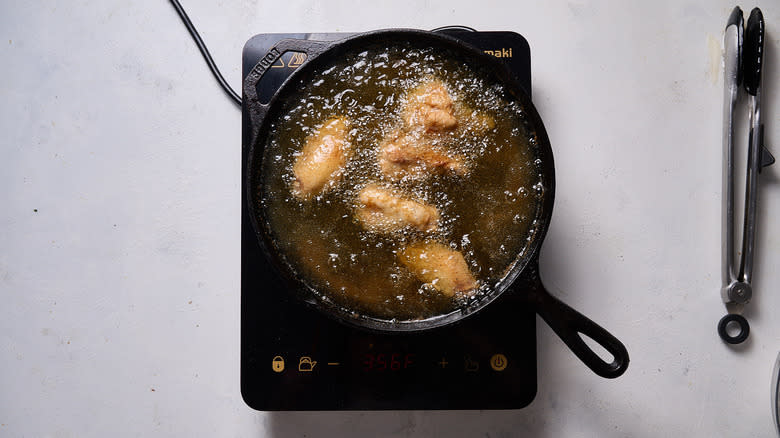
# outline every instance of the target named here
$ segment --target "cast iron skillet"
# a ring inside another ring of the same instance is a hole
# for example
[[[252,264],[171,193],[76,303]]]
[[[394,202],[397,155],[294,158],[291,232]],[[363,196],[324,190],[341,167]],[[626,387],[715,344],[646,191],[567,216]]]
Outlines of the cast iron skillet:
[[[268,259],[297,295],[305,302],[345,323],[374,331],[388,333],[424,331],[455,323],[483,308],[503,293],[512,293],[524,297],[578,357],[599,376],[613,378],[623,375],[630,361],[625,346],[616,338],[600,326],[549,294],[541,283],[537,268],[540,247],[551,218],[554,195],[554,169],[552,151],[544,126],[530,99],[502,63],[495,58],[455,38],[425,31],[401,29],[376,31],[360,34],[334,42],[325,42],[305,40],[282,40],[256,65],[246,78],[243,86],[244,100],[249,106],[254,129],[246,172],[249,213],[260,244]],[[301,99],[301,84],[306,84],[315,74],[346,55],[359,53],[370,47],[391,45],[420,49],[433,48],[475,67],[490,82],[502,83],[506,91],[505,99],[518,101],[525,110],[528,132],[535,136],[541,162],[538,168],[543,188],[536,214],[537,226],[527,247],[518,255],[514,266],[501,283],[483,298],[451,313],[419,321],[390,321],[355,315],[331,302],[323,299],[292,271],[277,248],[260,202],[265,143],[275,122],[283,116],[283,103],[291,99]],[[259,102],[257,86],[267,69],[287,51],[306,53],[307,59],[284,83],[268,103]],[[596,341],[614,357],[612,362],[603,361],[583,340],[582,334]]]

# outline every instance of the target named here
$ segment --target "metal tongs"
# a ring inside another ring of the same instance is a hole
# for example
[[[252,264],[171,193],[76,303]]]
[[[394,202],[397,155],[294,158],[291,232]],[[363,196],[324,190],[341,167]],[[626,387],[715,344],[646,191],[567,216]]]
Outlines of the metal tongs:
[[[735,7],[730,16],[725,30],[724,39],[725,52],[723,134],[723,199],[722,222],[722,283],[721,296],[729,311],[718,324],[719,335],[727,343],[738,344],[747,339],[750,330],[747,320],[740,314],[753,295],[751,283],[754,260],[754,247],[755,243],[758,175],[763,168],[774,163],[775,159],[763,145],[763,127],[760,108],[761,96],[761,72],[764,62],[763,44],[764,40],[764,19],[759,7],[752,10],[747,22],[747,27],[743,29],[743,13],[739,7]],[[741,83],[749,96],[749,118],[750,128],[748,142],[744,216],[739,265],[735,265],[734,198],[734,114]],[[730,333],[735,323],[739,330],[734,334]]]

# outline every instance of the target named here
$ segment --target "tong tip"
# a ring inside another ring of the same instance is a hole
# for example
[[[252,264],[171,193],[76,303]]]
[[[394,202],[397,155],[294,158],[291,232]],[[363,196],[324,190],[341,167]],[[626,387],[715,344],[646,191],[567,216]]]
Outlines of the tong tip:
[[[736,6],[732,11],[727,22],[726,28],[732,25],[736,25],[741,27],[743,20],[743,13],[740,7]]]
[[[745,30],[744,37],[743,57],[744,83],[746,91],[753,96],[757,95],[760,84],[764,53],[764,21],[762,13],[759,8],[754,8],[749,16]]]

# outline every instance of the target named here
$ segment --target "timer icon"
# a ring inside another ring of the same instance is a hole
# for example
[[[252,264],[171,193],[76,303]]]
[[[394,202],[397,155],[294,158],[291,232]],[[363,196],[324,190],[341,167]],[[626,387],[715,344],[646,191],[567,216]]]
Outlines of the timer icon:
[[[508,366],[508,361],[506,357],[502,354],[496,354],[491,357],[490,362],[491,368],[496,371],[503,371]]]

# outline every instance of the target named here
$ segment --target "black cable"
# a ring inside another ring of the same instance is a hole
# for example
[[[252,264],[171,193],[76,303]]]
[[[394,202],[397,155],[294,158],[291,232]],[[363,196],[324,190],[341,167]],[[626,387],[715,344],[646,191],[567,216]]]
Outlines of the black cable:
[[[241,107],[242,99],[230,86],[223,77],[213,60],[205,44],[201,38],[184,10],[178,0],[169,0],[174,7],[187,28],[198,47],[205,60],[216,79],[227,94]]]

